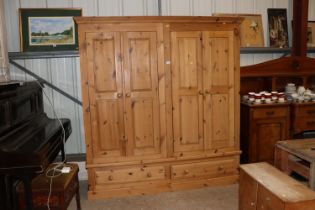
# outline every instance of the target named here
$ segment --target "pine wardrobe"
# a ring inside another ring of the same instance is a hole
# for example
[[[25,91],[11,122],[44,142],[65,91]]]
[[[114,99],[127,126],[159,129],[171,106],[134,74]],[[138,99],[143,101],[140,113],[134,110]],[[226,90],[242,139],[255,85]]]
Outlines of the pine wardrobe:
[[[240,56],[239,25],[242,18],[234,17],[180,17],[176,16],[142,17],[83,17],[75,18],[78,25],[83,103],[84,120],[86,143],[86,164],[88,172],[89,199],[105,198],[179,190],[234,183],[238,180],[239,150],[239,68]]]

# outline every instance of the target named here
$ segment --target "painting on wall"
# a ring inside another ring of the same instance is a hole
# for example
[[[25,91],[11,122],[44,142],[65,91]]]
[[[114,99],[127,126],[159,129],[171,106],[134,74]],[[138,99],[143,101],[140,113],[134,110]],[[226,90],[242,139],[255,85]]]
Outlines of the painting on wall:
[[[240,33],[241,47],[264,47],[264,37],[262,20],[262,16],[259,14],[239,14],[219,13],[215,13],[214,16],[232,16],[243,17],[244,19],[241,24],[240,27]]]
[[[82,14],[81,9],[20,9],[20,28],[21,50],[24,51],[43,51],[66,50],[78,50],[78,43],[77,28],[75,23],[73,19],[74,16],[81,16]]]
[[[288,30],[287,16],[287,12],[286,9],[268,9],[267,11],[268,15],[269,35],[270,47],[277,47],[281,48],[285,47],[289,47]]]
[[[308,21],[307,30],[307,46],[310,47],[315,47],[315,21]]]

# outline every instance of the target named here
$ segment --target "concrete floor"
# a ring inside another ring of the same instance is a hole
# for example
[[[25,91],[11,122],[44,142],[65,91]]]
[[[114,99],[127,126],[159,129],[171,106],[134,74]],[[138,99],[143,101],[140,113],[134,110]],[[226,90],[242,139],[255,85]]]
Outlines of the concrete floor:
[[[161,193],[153,195],[146,195],[134,196],[123,198],[105,200],[89,201],[87,199],[87,182],[80,182],[81,201],[82,209],[85,210],[238,210],[238,185],[232,185],[220,187],[212,187],[186,191],[173,192]],[[73,199],[68,209],[71,210],[76,210],[76,204],[74,199]]]

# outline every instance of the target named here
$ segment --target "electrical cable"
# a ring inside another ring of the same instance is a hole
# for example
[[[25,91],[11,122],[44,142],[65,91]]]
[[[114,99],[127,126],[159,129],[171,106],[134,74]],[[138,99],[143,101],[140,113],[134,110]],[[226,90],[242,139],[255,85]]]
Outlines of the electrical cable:
[[[52,168],[46,171],[46,177],[50,178],[49,192],[47,202],[47,206],[48,210],[50,210],[50,204],[49,204],[52,191],[52,188],[53,178],[55,178],[61,175],[62,173],[60,169],[57,168],[62,167],[63,167],[66,161],[66,150],[65,145],[66,135],[64,127],[61,121],[57,115],[52,103],[50,99],[46,93],[43,86],[42,85],[39,81],[35,80],[40,87],[41,87],[43,92],[51,107],[55,118],[57,119],[60,124],[62,129],[63,137],[64,156],[64,160]],[[57,171],[61,172],[56,175],[55,174],[55,173]],[[51,175],[48,174],[52,171],[53,171],[53,174]]]

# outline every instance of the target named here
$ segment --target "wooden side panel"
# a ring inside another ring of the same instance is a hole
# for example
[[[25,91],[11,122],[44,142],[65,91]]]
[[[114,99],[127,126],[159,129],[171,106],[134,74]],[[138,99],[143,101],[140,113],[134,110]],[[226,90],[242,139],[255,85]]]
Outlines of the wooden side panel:
[[[235,95],[234,84],[235,86],[234,68],[235,65],[234,60],[234,34],[230,31],[221,31],[217,32],[203,32],[204,59],[203,90],[205,94],[204,107],[204,125],[205,145],[206,149],[216,148],[233,147],[235,146],[235,101],[234,93]]]
[[[254,210],[258,209],[257,206],[257,191],[258,185],[257,181],[256,181],[245,172],[241,169],[240,171],[239,188],[239,210]]]
[[[136,156],[160,154],[161,153],[160,132],[160,117],[158,83],[158,67],[157,36],[159,35],[154,31],[152,32],[128,32],[124,33],[123,43],[124,45],[124,67],[126,110],[127,116],[126,114],[127,136],[128,140],[127,147],[127,152],[129,156],[135,155]]]
[[[97,158],[108,157],[119,157],[124,155],[125,151],[122,150],[122,144],[124,137],[123,105],[122,90],[122,84],[121,63],[119,59],[121,45],[120,44],[120,33],[101,32],[99,33],[89,33],[86,35],[87,51],[87,60],[89,83],[89,93],[90,105],[91,119],[93,156]]]
[[[203,150],[203,123],[202,121],[203,117],[202,77],[202,73],[201,64],[202,60],[201,43],[200,41],[201,37],[201,32],[171,32],[171,45],[172,53],[171,51],[172,63],[172,80],[173,114],[174,142],[174,152]]]
[[[275,210],[285,210],[284,202],[277,197],[265,188],[265,187],[258,184],[257,197],[257,205],[260,209]]]

